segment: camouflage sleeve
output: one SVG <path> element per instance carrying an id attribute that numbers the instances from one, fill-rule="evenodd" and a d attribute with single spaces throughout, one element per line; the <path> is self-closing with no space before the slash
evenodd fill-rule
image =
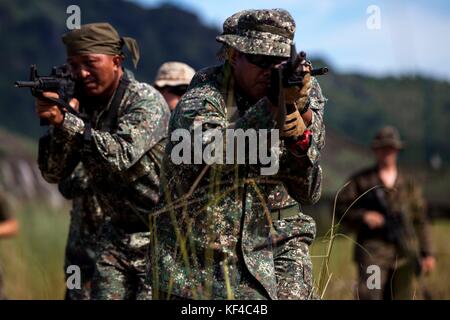
<path id="1" fill-rule="evenodd" d="M 196 93 L 194 88 L 194 91 L 180 101 L 179 105 L 172 118 L 171 129 L 187 129 L 193 134 L 195 129 L 201 126 L 202 138 L 203 147 L 213 142 L 213 137 L 205 132 L 210 129 L 224 130 L 232 125 L 233 129 L 269 129 L 274 128 L 275 124 L 269 109 L 269 102 L 264 98 L 248 109 L 245 114 L 232 124 L 228 122 L 226 113 L 221 110 L 225 110 L 224 102 L 218 94 L 214 94 Z M 226 156 L 226 147 L 223 148 L 224 154 L 224 159 Z"/>
<path id="2" fill-rule="evenodd" d="M 182 113 L 178 118 L 179 123 L 178 128 L 193 129 L 192 125 L 195 123 L 201 123 L 204 129 L 224 129 L 232 125 L 227 121 L 227 116 L 222 110 L 226 109 L 221 98 L 212 94 L 210 95 L 199 95 L 198 97 L 192 96 L 192 98 L 182 99 L 180 109 Z M 232 124 L 234 129 L 269 129 L 275 126 L 269 107 L 269 101 L 265 98 L 259 101 L 253 106 L 247 110 L 243 116 L 239 117 L 236 122 Z"/>
<path id="3" fill-rule="evenodd" d="M 80 155 L 78 150 L 81 150 L 82 142 L 81 138 L 74 134 L 67 134 L 62 130 L 52 126 L 47 133 L 39 140 L 38 161 L 38 165 L 42 175 L 45 180 L 50 183 L 57 183 L 71 174 L 76 166 L 80 161 Z"/>
<path id="4" fill-rule="evenodd" d="M 288 151 L 285 156 L 282 156 L 279 174 L 278 175 L 283 182 L 290 196 L 300 203 L 300 204 L 309 205 L 316 203 L 320 199 L 322 188 L 322 170 L 318 160 L 312 165 L 310 163 L 305 156 L 299 158 Z"/>
<path id="5" fill-rule="evenodd" d="M 82 165 L 78 164 L 73 173 L 68 177 L 64 179 L 58 184 L 58 188 L 61 194 L 67 199 L 73 199 L 80 196 L 89 189 L 89 182 L 87 174 Z"/>
<path id="6" fill-rule="evenodd" d="M 419 243 L 421 256 L 432 256 L 431 233 L 431 228 L 429 220 L 427 213 L 425 200 L 423 196 L 422 188 L 421 188 L 413 181 L 411 181 L 409 186 L 410 190 L 410 200 L 412 201 L 411 206 L 412 204 L 411 210 L 412 210 L 414 219 L 413 220 L 415 228 L 417 232 L 417 236 Z"/>
<path id="7" fill-rule="evenodd" d="M 316 203 L 319 199 L 321 195 L 322 183 L 322 170 L 319 163 L 320 151 L 324 146 L 325 142 L 325 126 L 323 122 L 323 117 L 324 107 L 326 100 L 323 95 L 319 84 L 314 77 L 312 87 L 310 94 L 310 107 L 312 111 L 312 120 L 308 127 L 312 134 L 312 139 L 311 144 L 306 154 L 298 154 L 289 150 L 284 150 L 283 155 L 284 163 L 281 167 L 280 174 L 283 178 L 284 182 L 290 196 L 302 204 L 308 205 Z"/>
<path id="8" fill-rule="evenodd" d="M 162 97 L 155 94 L 153 94 L 148 97 L 140 99 L 127 107 L 123 115 L 119 118 L 117 131 L 113 133 L 91 129 L 91 140 L 84 142 L 83 152 L 90 153 L 89 158 L 101 162 L 102 166 L 114 173 L 124 172 L 132 166 L 148 151 L 166 136 L 167 126 L 169 115 L 168 109 Z M 84 124 L 82 120 L 71 114 L 67 114 L 69 121 L 64 120 L 63 125 L 63 129 L 68 133 L 75 132 L 81 136 L 84 130 Z"/>
<path id="9" fill-rule="evenodd" d="M 235 129 L 239 129 L 239 128 L 244 130 L 249 129 L 271 129 L 275 127 L 275 122 L 273 119 L 272 114 L 269 108 L 270 103 L 266 97 L 260 100 L 253 106 L 241 117 L 237 120 L 234 126 Z"/>
<path id="10" fill-rule="evenodd" d="M 310 107 L 312 111 L 312 122 L 308 127 L 312 132 L 314 144 L 318 151 L 322 150 L 325 144 L 325 125 L 323 120 L 325 103 L 326 103 L 327 99 L 323 96 L 321 88 L 316 78 L 313 77 L 312 80 L 313 84 L 309 95 L 310 99 Z"/>

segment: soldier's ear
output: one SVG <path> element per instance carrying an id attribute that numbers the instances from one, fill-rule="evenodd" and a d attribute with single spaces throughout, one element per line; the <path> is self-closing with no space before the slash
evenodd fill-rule
<path id="1" fill-rule="evenodd" d="M 120 55 L 115 55 L 115 57 L 114 55 L 112 59 L 113 61 L 114 67 L 119 68 L 121 68 L 123 60 L 123 57 Z"/>

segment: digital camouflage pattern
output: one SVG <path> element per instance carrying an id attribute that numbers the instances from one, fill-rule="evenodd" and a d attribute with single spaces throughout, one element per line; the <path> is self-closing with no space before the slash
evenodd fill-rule
<path id="1" fill-rule="evenodd" d="M 319 163 L 319 153 L 314 142 L 306 155 L 294 154 L 282 147 L 280 171 L 274 176 L 260 176 L 259 165 L 237 165 L 173 164 L 170 155 L 175 143 L 169 142 L 166 151 L 163 175 L 168 187 L 165 191 L 166 211 L 156 216 L 154 245 L 151 256 L 153 285 L 155 290 L 180 297 L 200 299 L 259 299 L 278 299 L 273 250 L 273 242 L 284 240 L 277 236 L 266 201 L 277 185 L 283 183 L 292 197 L 301 203 L 312 204 L 320 198 L 322 173 Z M 234 90 L 229 63 L 201 71 L 196 75 L 198 83 L 191 86 L 178 105 L 170 121 L 169 133 L 182 127 L 193 133 L 195 126 L 201 126 L 202 131 L 214 128 L 221 130 L 229 127 L 247 129 L 273 129 L 275 125 L 270 112 L 267 97 L 253 103 Z M 211 137 L 207 135 L 202 138 L 204 147 L 211 143 Z"/>
<path id="2" fill-rule="evenodd" d="M 281 220 L 274 221 L 274 227 L 278 235 L 285 234 L 286 240 L 284 240 L 274 246 L 274 262 L 277 285 L 278 300 L 303 300 L 316 298 L 313 286 L 313 270 L 309 250 L 309 246 L 314 239 L 316 231 L 314 220 L 310 217 L 300 213 L 300 217 L 288 218 Z M 298 233 L 295 235 L 291 234 Z"/>
<path id="3" fill-rule="evenodd" d="M 251 13 L 252 10 L 243 10 L 234 14 L 226 19 L 223 24 L 223 31 L 221 35 L 233 34 L 237 34 L 237 30 L 238 22 L 241 16 L 245 15 L 243 14 Z"/>
<path id="4" fill-rule="evenodd" d="M 283 220 L 273 219 L 274 230 L 281 235 L 282 241 L 274 245 L 274 262 L 277 281 L 277 290 L 279 299 L 303 299 L 316 298 L 313 291 L 312 274 L 312 264 L 308 247 L 315 238 L 316 232 L 316 225 L 313 218 L 302 213 L 301 206 L 297 212 L 297 216 L 292 216 Z M 313 76 L 311 90 L 309 94 L 310 100 L 310 107 L 313 112 L 313 120 L 308 128 L 312 131 L 313 139 L 316 149 L 320 151 L 325 146 L 325 126 L 323 122 L 323 115 L 326 99 L 323 95 L 317 79 Z M 289 195 L 283 184 L 277 184 L 266 200 L 268 209 L 272 212 L 276 212 L 287 208 L 298 207 L 298 202 Z M 194 77 L 191 83 L 191 87 L 195 87 L 208 79 L 214 69 L 202 69 Z M 224 32 L 232 32 L 234 18 L 242 13 L 239 12 L 226 20 L 224 24 Z M 315 148 L 311 148 L 310 153 L 311 157 L 314 157 Z"/>
<path id="5" fill-rule="evenodd" d="M 96 262 L 96 271 L 93 279 L 92 296 L 94 299 L 107 300 L 150 300 L 152 297 L 151 288 L 148 281 L 146 281 L 146 267 L 150 233 L 148 231 L 128 233 L 121 230 L 107 220 L 102 229 L 98 240 L 99 252 Z"/>
<path id="6" fill-rule="evenodd" d="M 386 228 L 370 229 L 363 223 L 363 215 L 366 210 L 372 210 L 379 211 L 377 199 L 375 195 L 376 189 L 361 195 L 373 187 L 383 185 L 376 167 L 371 167 L 360 171 L 350 178 L 350 184 L 343 189 L 339 195 L 336 212 L 338 216 L 342 218 L 344 224 L 357 234 L 357 245 L 354 252 L 354 258 L 359 270 L 359 281 L 357 298 L 364 299 L 403 298 L 412 299 L 413 295 L 411 283 L 414 276 L 414 258 L 432 255 L 430 225 L 426 213 L 426 207 L 421 188 L 417 185 L 411 177 L 400 171 L 393 189 L 385 189 L 386 199 L 391 213 L 402 217 L 406 232 L 402 232 L 402 247 L 387 239 Z M 380 265 L 382 285 L 381 289 L 368 290 L 366 282 L 368 276 L 367 269 L 369 265 Z M 344 214 L 350 204 L 361 196 L 361 198 Z M 395 297 L 390 297 L 392 292 Z"/>
<path id="7" fill-rule="evenodd" d="M 274 245 L 274 262 L 277 281 L 278 299 L 308 299 L 314 297 L 312 278 L 312 264 L 308 247 L 315 238 L 316 226 L 312 218 L 302 213 L 296 200 L 291 198 L 283 185 L 279 183 L 267 199 L 267 204 L 270 211 L 275 213 L 284 212 L 283 209 L 294 210 L 294 215 L 282 220 L 273 217 L 274 230 L 281 234 L 282 241 Z M 323 112 L 326 99 L 323 95 L 317 79 L 313 77 L 311 89 L 309 94 L 310 102 L 310 107 L 313 112 L 313 119 L 308 129 L 312 131 L 317 150 L 321 150 L 325 143 L 325 127 L 323 121 Z M 252 10 L 245 10 L 235 13 L 224 21 L 222 35 L 229 34 L 236 34 L 239 19 L 246 14 L 251 14 Z M 208 78 L 207 71 L 203 70 L 196 74 L 190 85 L 195 86 Z M 224 47 L 218 55 L 224 58 Z M 298 209 L 295 215 L 295 207 Z"/>
<path id="8" fill-rule="evenodd" d="M 81 271 L 81 289 L 66 289 L 66 299 L 71 300 L 87 300 L 91 298 L 91 294 L 92 280 L 95 268 L 96 254 L 98 250 L 98 235 L 103 222 L 103 214 L 100 205 L 89 180 L 86 172 L 80 163 L 69 178 L 63 180 L 59 185 L 59 190 L 65 198 L 72 200 L 72 208 L 70 214 L 71 218 L 70 222 L 65 254 L 65 269 L 66 280 L 69 275 L 66 271 L 69 266 L 74 265 L 78 266 Z"/>
<path id="9" fill-rule="evenodd" d="M 223 33 L 216 38 L 219 42 L 226 44 L 236 49 L 241 52 L 249 54 L 265 55 L 283 57 L 290 57 L 290 47 L 292 43 L 296 27 L 295 22 L 290 14 L 286 11 L 282 9 L 265 10 L 249 10 L 238 13 L 233 16 L 228 20 Z M 237 32 L 233 33 L 228 33 L 226 29 L 234 24 L 237 20 Z"/>
<path id="10" fill-rule="evenodd" d="M 108 227 L 101 228 L 99 246 L 102 250 L 98 253 L 97 265 L 109 263 L 108 273 L 102 273 L 103 269 L 98 267 L 93 282 L 93 298 L 124 298 L 138 294 L 122 295 L 128 281 L 137 283 L 142 280 L 143 272 L 137 270 L 145 259 L 145 255 L 142 250 L 135 249 L 142 246 L 143 238 L 148 242 L 148 235 L 143 237 L 143 233 L 148 232 L 148 214 L 159 200 L 161 186 L 159 176 L 161 162 L 170 112 L 162 96 L 150 85 L 131 79 L 118 108 L 118 120 L 111 123 L 107 116 L 111 101 L 107 106 L 95 105 L 89 99 L 80 101 L 83 120 L 67 112 L 61 128 L 50 127 L 48 134 L 40 139 L 38 164 L 44 178 L 51 183 L 58 183 L 70 176 L 80 162 L 85 168 L 89 181 L 102 209 Z M 84 132 L 88 121 L 92 127 L 90 139 Z M 123 281 L 119 281 L 117 273 L 121 273 Z M 117 259 L 111 260 L 112 255 Z M 115 273 L 110 270 L 115 269 Z"/>
<path id="11" fill-rule="evenodd" d="M 274 220 L 274 227 L 277 233 L 281 235 L 280 237 L 286 239 L 275 245 L 274 250 L 274 261 L 277 279 L 278 299 L 307 299 L 316 298 L 313 287 L 312 263 L 309 252 L 309 246 L 315 238 L 316 232 L 316 225 L 312 217 L 302 213 L 300 202 L 299 212 L 297 216 L 285 218 L 281 220 Z M 312 117 L 312 121 L 308 128 L 312 133 L 315 147 L 307 151 L 314 157 L 311 153 L 318 152 L 324 147 L 325 141 L 325 126 L 323 122 L 323 117 L 324 107 L 326 100 L 323 95 L 317 79 L 313 77 L 311 90 L 309 94 L 310 102 L 310 107 L 313 112 Z M 271 211 L 287 210 L 298 204 L 296 200 L 290 197 L 285 187 L 280 183 L 269 196 L 268 200 L 268 204 Z"/>

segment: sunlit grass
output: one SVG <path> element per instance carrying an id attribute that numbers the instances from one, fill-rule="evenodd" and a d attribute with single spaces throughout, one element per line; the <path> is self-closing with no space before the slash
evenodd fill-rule
<path id="1" fill-rule="evenodd" d="M 62 299 L 64 295 L 64 250 L 68 230 L 69 216 L 69 208 L 57 212 L 36 204 L 26 206 L 17 213 L 21 227 L 19 236 L 13 239 L 0 240 L 0 264 L 3 270 L 6 295 L 11 299 Z M 356 282 L 356 269 L 352 259 L 353 248 L 354 244 L 351 240 L 339 237 L 335 241 L 332 248 L 328 267 L 331 277 L 326 287 L 324 299 L 353 299 L 353 288 Z M 448 236 L 450 232 L 450 221 L 446 220 L 434 221 L 432 229 L 435 249 L 437 254 L 437 270 L 424 280 L 434 299 L 450 299 L 450 250 L 448 246 Z M 328 250 L 328 242 L 322 238 L 318 238 L 311 248 L 311 252 L 314 269 L 315 282 L 317 283 L 323 260 Z"/>
<path id="2" fill-rule="evenodd" d="M 16 215 L 20 223 L 20 232 L 17 237 L 0 241 L 0 262 L 3 272 L 6 296 L 10 299 L 62 299 L 64 295 L 64 252 L 69 222 L 69 208 L 57 212 L 41 205 L 27 205 L 21 210 Z"/>

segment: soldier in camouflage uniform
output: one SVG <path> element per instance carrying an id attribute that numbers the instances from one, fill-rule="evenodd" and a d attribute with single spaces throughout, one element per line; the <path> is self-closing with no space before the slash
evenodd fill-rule
<path id="1" fill-rule="evenodd" d="M 354 252 L 354 258 L 357 264 L 359 275 L 358 288 L 356 298 L 365 300 L 398 299 L 414 299 L 414 293 L 412 282 L 414 275 L 426 274 L 434 269 L 435 261 L 432 253 L 430 228 L 426 213 L 425 203 L 421 190 L 411 177 L 397 167 L 397 155 L 402 146 L 398 131 L 392 127 L 384 127 L 375 137 L 372 144 L 377 160 L 376 166 L 361 170 L 351 177 L 349 185 L 342 190 L 338 199 L 337 214 L 342 217 L 344 223 L 357 234 L 357 245 Z M 373 288 L 367 284 L 369 279 L 374 273 L 368 269 L 373 265 L 378 266 L 380 270 L 380 288 Z M 356 200 L 355 204 L 351 205 Z"/>
<path id="2" fill-rule="evenodd" d="M 312 275 L 312 264 L 309 252 L 309 246 L 316 236 L 316 226 L 313 218 L 301 212 L 301 204 L 290 197 L 285 187 L 281 184 L 268 196 L 267 204 L 272 216 L 274 230 L 281 235 L 283 240 L 274 246 L 274 263 L 277 280 L 277 291 L 279 299 L 307 299 L 315 297 L 313 290 Z M 326 100 L 316 79 L 312 77 L 312 87 L 309 93 L 310 101 L 310 108 L 313 112 L 314 120 L 311 124 L 312 132 L 317 149 L 321 150 L 325 143 L 325 127 L 323 123 L 323 111 Z M 237 26 L 240 17 L 249 12 L 245 10 L 237 13 L 226 19 L 223 25 L 223 35 L 230 34 L 238 34 Z M 202 69 L 194 78 L 191 83 L 191 87 L 197 86 L 201 80 L 207 78 Z M 217 55 L 219 59 L 225 59 L 228 46 L 224 44 Z"/>
<path id="3" fill-rule="evenodd" d="M 12 217 L 10 208 L 6 199 L 2 194 L 0 189 L 0 240 L 4 238 L 10 237 L 16 235 L 18 231 L 18 223 L 16 219 Z M 0 300 L 5 300 L 6 298 L 3 291 L 3 282 L 1 268 L 0 264 Z"/>
<path id="4" fill-rule="evenodd" d="M 122 48 L 125 43 L 132 54 L 135 67 L 139 58 L 137 43 L 132 38 L 121 38 L 113 27 L 105 22 L 85 25 L 64 35 L 62 40 L 66 46 L 69 63 L 77 80 L 79 94 L 70 104 L 79 105 L 80 115 L 62 111 L 53 103 L 45 99 L 36 99 L 37 114 L 51 124 L 48 134 L 41 138 L 39 145 L 39 167 L 44 178 L 51 183 L 58 183 L 70 176 L 78 164 L 82 164 L 105 219 L 98 236 L 98 249 L 92 287 L 92 299 L 150 299 L 150 288 L 144 285 L 146 253 L 149 241 L 148 214 L 159 200 L 160 181 L 159 174 L 170 112 L 162 96 L 151 86 L 129 78 L 123 70 L 122 65 L 123 56 Z M 56 98 L 54 93 L 44 93 L 44 97 Z"/>
<path id="5" fill-rule="evenodd" d="M 178 103 L 181 97 L 186 91 L 195 73 L 195 70 L 185 63 L 172 61 L 174 62 L 167 62 L 161 65 L 159 69 L 156 77 L 154 82 L 154 86 L 157 90 L 161 92 L 167 103 L 171 111 L 173 111 Z"/>
<path id="6" fill-rule="evenodd" d="M 284 221 L 280 221 L 281 228 L 275 230 L 268 201 L 271 197 L 276 204 L 282 201 L 274 196 L 285 187 L 289 195 L 298 202 L 308 204 L 316 202 L 320 198 L 322 173 L 319 163 L 319 153 L 314 136 L 306 135 L 305 124 L 309 130 L 322 129 L 321 119 L 313 114 L 311 105 L 318 109 L 316 98 L 308 96 L 315 80 L 307 75 L 301 88 L 281 89 L 288 104 L 294 104 L 305 114 L 296 123 L 296 128 L 303 127 L 298 134 L 296 143 L 283 143 L 280 149 L 280 169 L 275 176 L 262 176 L 259 165 L 187 163 L 175 164 L 171 154 L 176 145 L 175 140 L 168 143 L 162 178 L 168 179 L 165 193 L 166 207 L 158 213 L 155 220 L 151 262 L 154 298 L 232 299 L 278 299 L 277 277 L 274 262 L 274 251 L 276 247 L 288 247 L 289 239 L 303 237 L 305 229 L 282 231 Z M 248 10 L 239 17 L 236 34 L 223 34 L 216 39 L 225 45 L 226 62 L 222 65 L 199 71 L 171 117 L 169 134 L 178 129 L 185 129 L 192 133 L 198 129 L 207 134 L 202 137 L 203 147 L 208 147 L 213 141 L 206 130 L 215 129 L 222 133 L 226 128 L 259 130 L 264 129 L 285 128 L 284 117 L 280 117 L 286 107 L 273 98 L 281 92 L 273 93 L 269 88 L 270 70 L 289 57 L 291 45 L 295 30 L 295 24 L 288 11 L 277 10 Z M 291 245 L 296 248 L 291 252 L 294 260 L 298 258 L 297 246 Z M 308 141 L 306 148 L 300 148 L 298 143 Z M 294 218 L 298 223 L 301 219 L 297 210 Z M 310 277 L 310 268 L 304 271 Z M 305 279 L 302 273 L 301 281 L 303 285 Z M 310 235 L 314 230 L 306 230 Z M 300 255 L 308 255 L 303 250 Z"/>
<path id="7" fill-rule="evenodd" d="M 103 214 L 98 200 L 90 183 L 86 172 L 81 163 L 80 163 L 69 177 L 60 182 L 59 189 L 62 195 L 66 198 L 72 200 L 71 218 L 70 222 L 69 231 L 65 254 L 65 263 L 64 268 L 66 276 L 66 281 L 70 273 L 66 273 L 69 266 L 79 266 L 81 273 L 81 288 L 70 289 L 66 288 L 66 300 L 89 300 L 91 296 L 92 279 L 94 274 L 95 269 L 96 253 L 98 245 L 98 234 L 103 222 Z"/>

